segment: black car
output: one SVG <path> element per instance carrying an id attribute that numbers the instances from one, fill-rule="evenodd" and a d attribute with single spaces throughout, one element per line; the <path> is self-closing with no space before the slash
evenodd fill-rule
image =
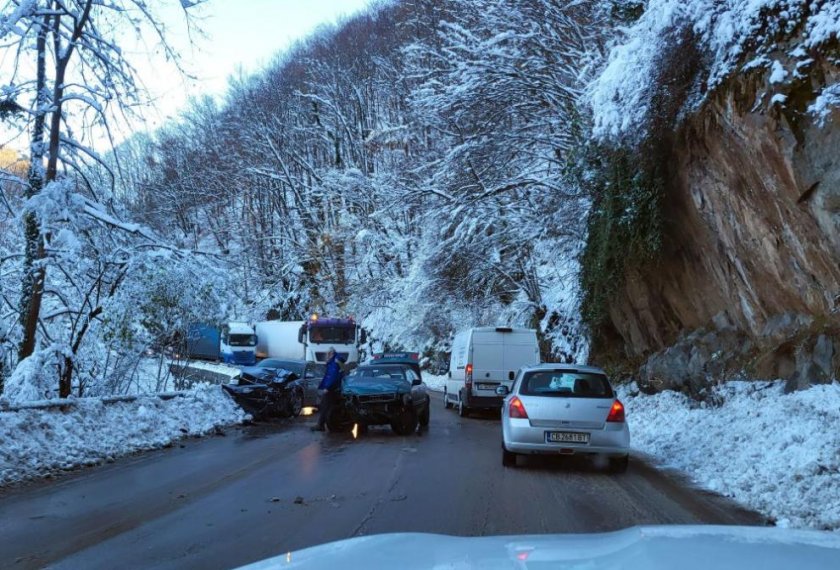
<path id="1" fill-rule="evenodd" d="M 234 380 L 244 379 L 253 382 L 260 382 L 274 374 L 279 370 L 286 370 L 296 374 L 304 393 L 304 406 L 317 406 L 317 388 L 325 373 L 325 365 L 321 363 L 290 359 L 279 359 L 269 358 L 261 361 L 256 366 L 243 367 L 239 375 Z"/>
<path id="2" fill-rule="evenodd" d="M 316 405 L 317 387 L 323 375 L 324 365 L 300 360 L 289 360 L 267 359 L 252 367 L 244 367 L 239 374 L 223 387 L 243 409 L 258 419 L 271 416 L 296 417 L 301 413 L 303 407 Z"/>
<path id="3" fill-rule="evenodd" d="M 342 382 L 341 401 L 330 415 L 326 423 L 331 431 L 349 431 L 355 423 L 363 429 L 370 425 L 378 425 L 389 424 L 395 433 L 406 436 L 416 430 L 418 424 L 425 427 L 429 424 L 430 408 L 430 398 L 419 376 L 410 364 L 376 363 L 368 363 L 358 367 L 347 375 Z"/>

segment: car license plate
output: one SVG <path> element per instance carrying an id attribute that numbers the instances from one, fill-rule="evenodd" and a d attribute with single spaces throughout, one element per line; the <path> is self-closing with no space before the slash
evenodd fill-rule
<path id="1" fill-rule="evenodd" d="M 546 439 L 548 442 L 567 443 L 574 443 L 589 444 L 590 433 L 570 432 L 546 432 Z"/>
<path id="2" fill-rule="evenodd" d="M 495 390 L 495 389 L 497 385 L 496 384 L 478 383 L 477 385 L 477 389 L 482 390 Z"/>

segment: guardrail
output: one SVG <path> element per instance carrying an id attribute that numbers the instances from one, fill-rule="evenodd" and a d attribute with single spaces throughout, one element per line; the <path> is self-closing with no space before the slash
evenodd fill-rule
<path id="1" fill-rule="evenodd" d="M 15 405 L 10 405 L 4 401 L 0 401 L 0 413 L 5 412 L 14 412 L 26 410 L 61 409 L 67 409 L 75 407 L 81 403 L 93 402 L 97 401 L 107 405 L 117 403 L 132 402 L 142 398 L 146 398 L 155 397 L 162 400 L 170 400 L 178 397 L 182 397 L 188 392 L 184 391 L 116 396 L 93 397 L 62 399 L 38 401 Z"/>
<path id="2" fill-rule="evenodd" d="M 106 405 L 117 403 L 133 402 L 141 398 L 157 397 L 162 400 L 168 400 L 184 396 L 187 392 L 183 390 L 177 391 L 113 396 L 42 400 L 21 404 L 11 405 L 6 401 L 0 399 L 0 412 L 14 412 L 26 410 L 36 410 L 55 409 L 64 410 L 72 408 L 81 403 L 99 401 Z M 195 381 L 217 385 L 228 382 L 231 378 L 224 374 L 193 367 L 181 365 L 170 364 L 170 371 L 180 379 L 190 381 L 190 385 Z"/>

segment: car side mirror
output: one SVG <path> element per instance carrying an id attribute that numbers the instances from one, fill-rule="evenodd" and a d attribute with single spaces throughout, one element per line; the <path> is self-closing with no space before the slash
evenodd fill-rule
<path id="1" fill-rule="evenodd" d="M 416 378 L 412 380 L 412 386 L 422 385 L 422 380 L 418 378 Z"/>
<path id="2" fill-rule="evenodd" d="M 367 336 L 366 331 L 365 329 L 361 329 L 360 334 L 360 341 L 359 339 L 360 344 L 365 344 L 367 341 Z"/>
<path id="3" fill-rule="evenodd" d="M 506 396 L 508 395 L 510 391 L 508 387 L 504 385 L 501 385 L 497 387 L 495 391 L 497 395 L 502 396 Z"/>
<path id="4" fill-rule="evenodd" d="M 509 371 L 508 375 L 508 379 L 513 382 L 515 375 L 513 371 Z"/>
<path id="5" fill-rule="evenodd" d="M 450 369 L 448 372 L 447 370 L 447 375 L 450 379 L 452 376 L 451 370 Z"/>

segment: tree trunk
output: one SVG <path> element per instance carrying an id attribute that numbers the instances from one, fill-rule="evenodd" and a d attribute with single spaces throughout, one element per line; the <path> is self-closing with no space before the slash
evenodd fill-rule
<path id="1" fill-rule="evenodd" d="M 36 264 L 44 257 L 43 241 L 36 214 L 30 211 L 24 215 L 25 249 L 24 267 L 20 306 L 23 333 L 18 355 L 20 361 L 32 354 L 35 348 L 36 332 L 45 277 L 44 267 Z M 45 149 L 44 140 L 48 102 L 46 94 L 46 45 L 49 26 L 49 17 L 45 17 L 42 22 L 36 39 L 37 67 L 36 86 L 37 90 L 35 115 L 30 148 L 31 155 L 26 192 L 26 197 L 31 198 L 40 192 L 44 185 L 44 163 Z"/>

